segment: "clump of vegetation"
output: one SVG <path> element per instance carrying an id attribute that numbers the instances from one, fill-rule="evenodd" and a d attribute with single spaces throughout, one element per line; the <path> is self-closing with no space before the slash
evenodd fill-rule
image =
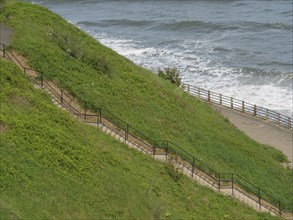
<path id="1" fill-rule="evenodd" d="M 81 59 L 83 55 L 83 46 L 82 42 L 78 42 L 78 39 L 74 38 L 76 37 L 68 34 L 69 33 L 63 32 L 59 32 L 52 30 L 53 31 L 49 31 L 47 34 L 51 39 L 53 42 L 57 44 L 60 48 L 71 56 L 77 59 Z"/>
<path id="2" fill-rule="evenodd" d="M 5 2 L 7 1 L 4 0 L 0 0 L 0 10 L 3 6 L 4 7 Z"/>
<path id="3" fill-rule="evenodd" d="M 111 74 L 111 69 L 109 64 L 107 60 L 104 56 L 100 56 L 96 55 L 97 51 L 88 50 L 84 44 L 82 40 L 74 35 L 72 35 L 66 31 L 61 32 L 56 31 L 52 30 L 54 31 L 49 31 L 47 34 L 52 41 L 53 42 L 57 44 L 62 50 L 72 57 L 80 61 L 89 65 L 99 73 L 107 74 Z"/>
<path id="4" fill-rule="evenodd" d="M 168 68 L 164 68 L 164 70 L 159 69 L 158 72 L 158 76 L 162 78 L 171 82 L 171 83 L 176 85 L 179 86 L 181 85 L 181 80 L 180 76 L 179 71 L 177 68 L 173 68 L 167 67 Z"/>
<path id="5" fill-rule="evenodd" d="M 183 170 L 179 169 L 178 165 L 176 165 L 176 162 L 169 161 L 169 166 L 167 166 L 167 171 L 171 178 L 174 182 L 179 182 L 180 180 L 183 176 L 182 172 L 181 171 Z"/>

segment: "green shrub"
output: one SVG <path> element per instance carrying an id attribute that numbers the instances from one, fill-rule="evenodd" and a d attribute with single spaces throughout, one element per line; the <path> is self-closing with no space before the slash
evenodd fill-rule
<path id="1" fill-rule="evenodd" d="M 182 85 L 181 84 L 181 79 L 179 74 L 179 70 L 175 68 L 166 67 L 168 68 L 164 68 L 164 70 L 159 69 L 158 72 L 158 76 L 164 79 L 168 80 L 172 83 L 178 86 Z"/>

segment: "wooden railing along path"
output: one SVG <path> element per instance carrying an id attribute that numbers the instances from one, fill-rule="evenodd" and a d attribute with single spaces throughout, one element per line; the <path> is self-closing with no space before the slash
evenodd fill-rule
<path id="1" fill-rule="evenodd" d="M 286 219 L 292 219 L 293 216 L 291 207 L 285 204 L 275 197 L 264 191 L 239 175 L 232 173 L 219 173 L 177 145 L 169 141 L 159 140 L 153 140 L 142 133 L 110 112 L 99 107 L 96 114 L 89 110 L 83 109 L 75 99 L 55 83 L 46 79 L 45 75 L 39 71 L 28 68 L 24 66 L 17 57 L 2 44 L 0 44 L 3 57 L 6 57 L 20 67 L 25 74 L 29 77 L 36 87 L 43 89 L 51 96 L 53 102 L 59 107 L 71 113 L 76 118 L 89 124 L 100 128 L 105 132 L 109 134 L 113 137 L 126 144 L 131 148 L 137 149 L 143 153 L 150 155 L 154 158 L 161 161 L 171 163 L 173 167 L 201 184 L 209 187 L 216 191 L 220 192 L 233 197 L 241 201 L 259 211 L 269 212 L 274 215 L 278 215 Z"/>
<path id="2" fill-rule="evenodd" d="M 293 128 L 293 123 L 292 118 L 281 114 L 278 112 L 262 107 L 231 97 L 230 97 L 198 87 L 183 83 L 181 86 L 184 90 L 192 95 L 197 97 L 208 102 L 216 104 L 250 115 L 258 118 L 263 119 L 278 125 L 284 128 L 292 130 Z"/>

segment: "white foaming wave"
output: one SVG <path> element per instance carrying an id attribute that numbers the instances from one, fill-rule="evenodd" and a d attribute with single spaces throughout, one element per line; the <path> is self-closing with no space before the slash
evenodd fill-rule
<path id="1" fill-rule="evenodd" d="M 43 1 L 39 2 L 33 1 L 30 3 L 37 5 L 42 5 L 46 2 Z"/>
<path id="2" fill-rule="evenodd" d="M 256 104 L 263 107 L 278 111 L 288 116 L 292 117 L 293 115 L 292 108 L 293 110 L 292 102 L 293 92 L 288 88 L 279 87 L 274 84 L 270 83 L 263 85 L 244 85 L 240 78 L 249 78 L 250 76 L 243 74 L 240 69 L 224 67 L 219 64 L 214 64 L 212 60 L 197 55 L 192 52 L 198 48 L 206 47 L 206 42 L 199 41 L 195 42 L 185 41 L 179 45 L 187 49 L 185 50 L 180 50 L 163 48 L 143 47 L 143 42 L 134 41 L 133 39 L 123 39 L 110 37 L 106 34 L 93 31 L 89 31 L 84 27 L 80 27 L 83 29 L 103 44 L 131 60 L 135 63 L 156 72 L 160 68 L 169 67 L 169 66 L 178 68 L 180 70 L 183 82 L 210 90 L 228 96 L 243 100 L 252 104 Z M 285 79 L 288 75 L 284 77 Z"/>
<path id="3" fill-rule="evenodd" d="M 224 95 L 237 98 L 253 104 L 281 112 L 289 116 L 292 116 L 292 101 L 293 92 L 288 88 L 277 87 L 275 84 L 255 85 L 244 85 L 240 80 L 240 78 L 249 78 L 250 76 L 242 74 L 240 70 L 235 68 L 230 68 L 224 67 L 219 64 L 215 66 L 210 65 L 213 61 L 206 58 L 198 57 L 191 53 L 188 57 L 185 50 L 185 52 L 176 51 L 176 52 L 167 49 L 149 48 L 140 48 L 139 43 L 131 40 L 125 40 L 109 38 L 105 39 L 105 38 L 100 41 L 102 43 L 130 59 L 138 64 L 155 71 L 160 68 L 170 66 L 175 66 L 181 71 L 183 80 L 184 82 L 220 93 Z"/>
<path id="4" fill-rule="evenodd" d="M 291 88 L 280 87 L 273 83 L 267 83 L 263 85 L 252 84 L 246 85 L 239 79 L 244 77 L 249 78 L 249 76 L 241 74 L 237 69 L 225 68 L 224 67 L 214 68 L 203 67 L 202 70 L 209 71 L 209 74 L 198 76 L 191 73 L 185 74 L 183 79 L 186 83 L 207 89 L 221 94 L 239 99 L 252 104 L 255 104 L 262 107 L 277 111 L 290 117 L 293 116 L 292 108 L 293 110 L 293 92 Z"/>

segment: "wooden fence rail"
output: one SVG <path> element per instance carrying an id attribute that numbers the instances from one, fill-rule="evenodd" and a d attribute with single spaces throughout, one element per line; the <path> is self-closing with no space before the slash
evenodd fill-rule
<path id="1" fill-rule="evenodd" d="M 279 112 L 273 111 L 269 109 L 237 99 L 230 97 L 198 87 L 183 83 L 181 86 L 184 90 L 192 95 L 197 97 L 205 101 L 220 105 L 234 110 L 254 116 L 268 121 L 278 125 L 281 127 L 292 130 L 293 128 L 293 122 L 292 118 L 281 114 Z"/>

